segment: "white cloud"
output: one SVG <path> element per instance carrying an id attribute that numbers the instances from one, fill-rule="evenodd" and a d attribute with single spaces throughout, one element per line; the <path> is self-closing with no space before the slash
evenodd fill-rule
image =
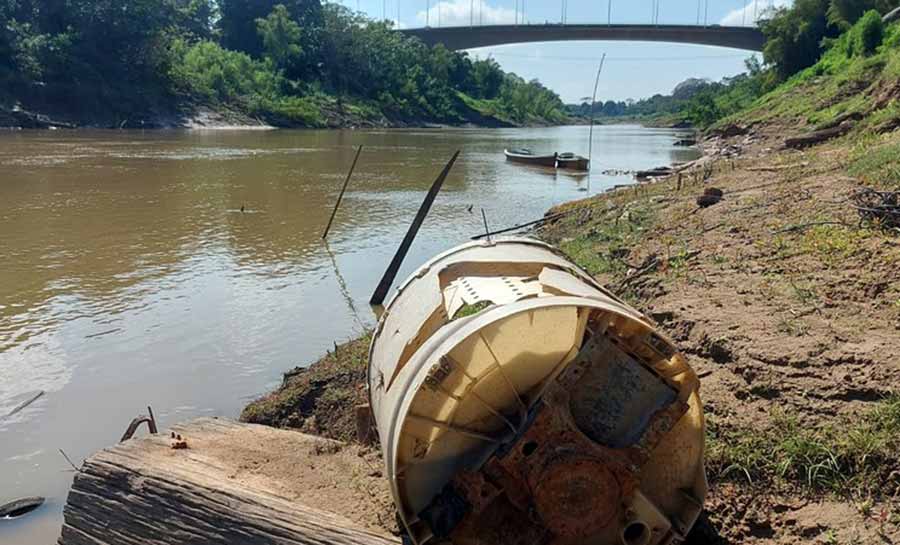
<path id="1" fill-rule="evenodd" d="M 483 0 L 451 0 L 438 2 L 430 7 L 428 11 L 423 10 L 417 13 L 416 18 L 418 22 L 424 26 L 426 22 L 432 27 L 443 26 L 466 26 L 472 24 L 511 24 L 515 22 L 516 16 L 515 10 L 502 7 L 493 7 Z"/>
<path id="2" fill-rule="evenodd" d="M 771 6 L 773 8 L 789 6 L 794 2 L 791 0 L 747 0 L 745 7 L 734 10 L 728 13 L 719 23 L 724 26 L 738 26 L 745 25 L 750 26 L 755 24 L 759 19 L 763 18 Z"/>

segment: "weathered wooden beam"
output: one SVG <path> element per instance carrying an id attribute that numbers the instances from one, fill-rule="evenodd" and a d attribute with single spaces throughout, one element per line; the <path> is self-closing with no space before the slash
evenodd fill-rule
<path id="1" fill-rule="evenodd" d="M 187 443 L 188 449 L 173 450 L 168 434 L 131 440 L 91 456 L 75 478 L 65 509 L 65 519 L 58 545 L 196 545 L 200 544 L 335 545 L 396 545 L 400 541 L 365 523 L 364 516 L 378 510 L 372 491 L 336 486 L 331 490 L 320 482 L 302 482 L 299 471 L 331 483 L 349 471 L 353 485 L 360 486 L 359 476 L 372 472 L 357 453 L 341 453 L 342 445 L 302 434 L 216 419 L 202 419 L 174 429 Z M 323 510 L 334 505 L 347 505 L 348 517 Z"/>

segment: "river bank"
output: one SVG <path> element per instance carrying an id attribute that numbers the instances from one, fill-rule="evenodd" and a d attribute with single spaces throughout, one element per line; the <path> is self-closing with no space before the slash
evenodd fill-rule
<path id="1" fill-rule="evenodd" d="M 120 116 L 99 114 L 81 115 L 51 108 L 28 109 L 18 105 L 11 106 L 0 104 L 0 129 L 198 129 L 215 130 L 322 129 L 445 128 L 513 128 L 563 126 L 571 123 L 571 119 L 553 120 L 533 119 L 525 123 L 519 123 L 476 107 L 478 101 L 459 101 L 457 117 L 450 119 L 433 119 L 390 114 L 382 112 L 373 105 L 318 97 L 315 102 L 316 114 L 307 116 L 288 116 L 271 113 L 264 115 L 254 115 L 223 105 L 203 104 L 176 110 L 165 110 L 124 118 Z"/>
<path id="2" fill-rule="evenodd" d="M 707 465 L 711 489 L 706 504 L 707 518 L 695 528 L 691 543 L 859 543 L 894 542 L 900 539 L 900 400 L 896 387 L 900 382 L 900 286 L 896 274 L 900 260 L 895 233 L 860 223 L 856 209 L 847 203 L 879 164 L 860 152 L 853 135 L 801 150 L 784 149 L 784 139 L 799 128 L 774 122 L 726 129 L 702 143 L 710 153 L 690 172 L 556 207 L 547 214 L 568 213 L 534 234 L 557 246 L 611 289 L 656 320 L 686 355 L 701 378 L 707 424 Z M 338 347 L 312 366 L 287 373 L 282 389 L 249 405 L 241 416 L 248 421 L 296 428 L 352 442 L 351 411 L 364 397 L 366 338 Z M 712 187 L 722 190 L 724 199 L 704 209 L 696 199 Z M 886 135 L 878 146 L 897 146 L 900 134 Z"/>

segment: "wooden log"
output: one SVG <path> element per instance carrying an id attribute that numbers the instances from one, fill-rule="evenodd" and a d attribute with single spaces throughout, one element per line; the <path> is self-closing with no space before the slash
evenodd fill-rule
<path id="1" fill-rule="evenodd" d="M 172 429 L 188 444 L 186 449 L 173 450 L 169 433 L 130 440 L 91 456 L 76 476 L 67 501 L 59 545 L 197 545 L 201 544 L 334 545 L 395 545 L 401 542 L 371 522 L 372 513 L 386 510 L 378 498 L 388 497 L 385 481 L 358 452 L 350 452 L 348 446 L 298 433 L 216 419 L 202 419 Z M 343 505 L 340 515 L 325 509 Z M 381 484 L 385 489 L 374 491 L 370 487 Z"/>
<path id="2" fill-rule="evenodd" d="M 797 137 L 789 138 L 785 139 L 785 147 L 789 148 L 798 149 L 806 147 L 832 139 L 843 135 L 850 131 L 853 127 L 852 122 L 846 122 L 838 126 L 818 131 L 814 131 Z"/>

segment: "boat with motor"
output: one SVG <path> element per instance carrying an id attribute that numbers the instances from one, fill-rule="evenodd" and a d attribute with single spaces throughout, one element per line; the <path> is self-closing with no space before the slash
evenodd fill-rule
<path id="1" fill-rule="evenodd" d="M 556 168 L 558 153 L 542 155 L 535 154 L 531 149 L 524 148 L 510 150 L 508 149 L 504 152 L 508 161 L 536 166 Z"/>
<path id="2" fill-rule="evenodd" d="M 573 153 L 567 152 L 565 153 L 558 154 L 557 159 L 557 167 L 562 169 L 585 172 L 589 170 L 590 163 L 589 159 Z"/>

